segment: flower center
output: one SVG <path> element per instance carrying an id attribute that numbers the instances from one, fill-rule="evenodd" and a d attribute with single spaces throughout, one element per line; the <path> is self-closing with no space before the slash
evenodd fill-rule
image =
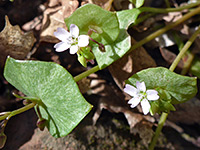
<path id="1" fill-rule="evenodd" d="M 146 92 L 140 91 L 139 90 L 139 94 L 141 98 L 140 102 L 141 101 L 146 97 L 147 97 L 147 96 Z"/>
<path id="2" fill-rule="evenodd" d="M 71 36 L 69 37 L 68 37 L 67 41 L 72 45 L 77 45 L 78 43 L 78 38 L 73 37 L 75 36 Z"/>

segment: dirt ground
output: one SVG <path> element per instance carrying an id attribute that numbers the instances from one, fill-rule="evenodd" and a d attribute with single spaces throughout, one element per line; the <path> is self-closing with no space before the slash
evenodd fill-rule
<path id="1" fill-rule="evenodd" d="M 159 115 L 151 116 L 150 115 L 144 116 L 141 112 L 141 108 L 131 109 L 127 103 L 128 98 L 126 94 L 122 92 L 121 77 L 125 78 L 130 75 L 146 68 L 158 66 L 168 67 L 178 52 L 178 48 L 174 44 L 170 45 L 163 45 L 156 40 L 154 40 L 137 49 L 127 56 L 107 68 L 89 76 L 87 79 L 78 84 L 86 100 L 94 106 L 92 110 L 84 119 L 68 136 L 57 139 L 51 136 L 47 130 L 41 131 L 36 127 L 37 115 L 33 109 L 16 116 L 11 119 L 6 126 L 5 133 L 7 136 L 7 141 L 3 150 L 146 150 L 159 120 Z M 5 52 L 0 48 L 0 112 L 9 111 L 14 110 L 23 106 L 22 101 L 14 97 L 11 93 L 17 90 L 8 83 L 3 76 L 3 69 L 6 57 L 8 53 L 20 59 L 25 59 L 47 61 L 52 61 L 61 65 L 65 68 L 74 76 L 94 66 L 89 64 L 87 68 L 82 67 L 76 59 L 76 55 L 70 55 L 68 51 L 57 53 L 53 47 L 58 41 L 53 35 L 56 27 L 64 27 L 63 18 L 67 17 L 77 8 L 85 3 L 92 2 L 104 8 L 110 7 L 110 11 L 127 9 L 129 2 L 128 0 L 116 0 L 110 5 L 107 0 L 50 0 L 14 0 L 14 3 L 7 0 L 0 0 L 0 31 L 2 31 L 5 25 L 5 15 L 7 15 L 11 25 L 19 25 L 20 29 L 25 33 L 31 32 L 33 36 L 30 43 L 31 49 L 27 50 L 20 47 L 20 55 L 15 52 Z M 155 150 L 200 150 L 200 97 L 199 92 L 196 97 L 185 103 L 176 105 L 176 112 L 171 112 L 161 134 Z M 133 43 L 142 39 L 154 31 L 157 26 L 163 26 L 166 22 L 166 17 L 170 19 L 170 14 L 154 16 L 147 21 L 129 29 L 129 33 L 132 37 Z M 185 28 L 194 27 L 200 20 L 195 18 L 187 23 L 176 29 L 176 31 L 182 29 L 186 32 Z M 165 7 L 164 0 L 154 2 L 147 0 L 145 6 Z M 179 5 L 187 1 L 171 1 L 172 4 Z M 183 66 L 181 62 L 175 72 L 180 73 Z M 124 67 L 123 70 L 115 70 L 119 64 Z M 190 33 L 181 35 L 183 39 L 187 39 Z M 197 45 L 196 55 L 199 56 L 199 45 Z M 178 12 L 174 17 L 180 17 L 182 12 Z M 63 15 L 58 15 L 60 10 Z M 116 73 L 120 73 L 118 77 Z M 192 25 L 191 21 L 195 22 Z"/>

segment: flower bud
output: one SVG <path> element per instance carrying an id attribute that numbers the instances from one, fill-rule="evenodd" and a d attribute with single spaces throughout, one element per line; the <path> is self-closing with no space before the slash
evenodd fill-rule
<path id="1" fill-rule="evenodd" d="M 47 122 L 46 119 L 38 119 L 37 123 L 37 127 L 42 131 L 43 131 L 45 127 Z"/>

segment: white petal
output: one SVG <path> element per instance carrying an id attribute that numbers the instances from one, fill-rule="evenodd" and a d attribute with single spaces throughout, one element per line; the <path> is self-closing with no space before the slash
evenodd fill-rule
<path id="1" fill-rule="evenodd" d="M 125 92 L 132 96 L 137 96 L 137 89 L 133 86 L 129 84 L 126 84 L 124 89 L 124 93 Z"/>
<path id="2" fill-rule="evenodd" d="M 148 113 L 150 109 L 150 105 L 147 99 L 143 99 L 141 102 L 141 104 L 144 115 L 148 114 Z"/>
<path id="3" fill-rule="evenodd" d="M 75 54 L 78 50 L 78 45 L 74 45 L 70 47 L 70 54 Z"/>
<path id="4" fill-rule="evenodd" d="M 155 90 L 148 90 L 146 91 L 147 95 L 147 99 L 150 100 L 158 100 L 159 99 L 158 92 Z"/>
<path id="5" fill-rule="evenodd" d="M 79 29 L 78 26 L 74 25 L 76 24 L 71 24 L 70 27 L 70 32 L 73 37 L 78 38 L 79 33 Z"/>
<path id="6" fill-rule="evenodd" d="M 129 107 L 133 108 L 137 106 L 140 102 L 141 99 L 138 97 L 134 98 L 133 98 L 128 101 L 129 102 L 127 103 L 132 105 Z"/>
<path id="7" fill-rule="evenodd" d="M 141 83 L 137 81 L 136 84 L 137 89 L 144 92 L 146 91 L 146 87 L 144 82 L 141 82 Z"/>
<path id="8" fill-rule="evenodd" d="M 70 35 L 70 33 L 63 28 L 59 28 L 61 27 L 57 28 L 57 31 L 55 32 L 54 33 L 55 36 L 60 40 L 64 42 L 67 40 Z"/>
<path id="9" fill-rule="evenodd" d="M 62 52 L 68 49 L 71 45 L 65 42 L 60 42 L 56 44 L 55 43 L 54 48 L 56 48 L 56 50 L 54 51 L 61 52 Z"/>
<path id="10" fill-rule="evenodd" d="M 81 47 L 86 47 L 89 43 L 89 36 L 87 35 L 80 35 L 78 38 L 78 46 Z"/>

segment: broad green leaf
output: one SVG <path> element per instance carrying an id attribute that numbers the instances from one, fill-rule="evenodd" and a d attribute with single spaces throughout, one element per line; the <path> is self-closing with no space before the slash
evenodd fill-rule
<path id="1" fill-rule="evenodd" d="M 55 137 L 60 137 L 65 136 L 75 128 L 78 124 L 87 114 L 91 109 L 92 106 L 86 101 L 80 92 L 76 83 L 71 75 L 64 68 L 57 64 L 52 62 L 30 61 L 24 61 L 16 60 L 12 58 L 8 57 L 5 66 L 4 75 L 7 81 L 15 87 L 22 92 L 28 97 L 34 97 L 41 100 L 38 102 L 39 108 L 42 118 L 47 120 L 47 127 L 50 133 Z"/>
<path id="2" fill-rule="evenodd" d="M 171 103 L 173 104 L 185 102 L 185 101 L 189 100 L 196 95 L 197 91 L 197 81 L 195 77 L 189 77 L 180 75 L 170 71 L 167 69 L 162 67 L 158 67 L 156 68 L 152 68 L 144 70 L 141 71 L 135 74 L 131 77 L 128 79 L 127 83 L 134 85 L 136 84 L 136 81 L 140 81 L 140 82 L 144 81 L 146 85 L 147 89 L 155 89 L 159 92 L 160 96 L 165 97 L 165 100 L 169 101 L 168 100 L 169 96 L 166 96 L 166 95 L 170 94 L 172 101 Z M 158 89 L 163 89 L 161 90 L 165 91 L 165 96 L 163 96 L 163 92 L 161 93 L 162 92 Z"/>
<path id="3" fill-rule="evenodd" d="M 131 2 L 135 5 L 136 9 L 137 8 L 141 7 L 144 3 L 144 0 L 128 0 Z"/>
<path id="4" fill-rule="evenodd" d="M 131 38 L 128 34 L 126 30 L 127 30 L 129 25 L 135 21 L 140 13 L 141 12 L 137 9 L 133 9 L 129 10 L 125 10 L 117 12 L 117 17 L 119 22 L 120 32 L 118 37 L 116 41 L 113 43 L 109 45 L 105 45 L 105 52 L 101 52 L 97 44 L 92 47 L 97 62 L 100 69 L 102 69 L 108 66 L 120 58 L 125 54 L 127 53 L 131 46 Z"/>
<path id="5" fill-rule="evenodd" d="M 89 30 L 89 29 L 94 30 L 98 33 L 93 32 L 91 36 L 92 38 L 105 45 L 105 44 L 109 44 L 114 42 L 117 38 L 119 34 L 119 25 L 117 17 L 115 12 L 113 12 L 107 11 L 100 7 L 96 5 L 92 4 L 86 4 L 79 8 L 69 17 L 65 19 L 65 22 L 68 27 L 68 29 L 71 24 L 75 24 L 79 27 L 80 31 L 80 34 L 87 34 Z"/>

